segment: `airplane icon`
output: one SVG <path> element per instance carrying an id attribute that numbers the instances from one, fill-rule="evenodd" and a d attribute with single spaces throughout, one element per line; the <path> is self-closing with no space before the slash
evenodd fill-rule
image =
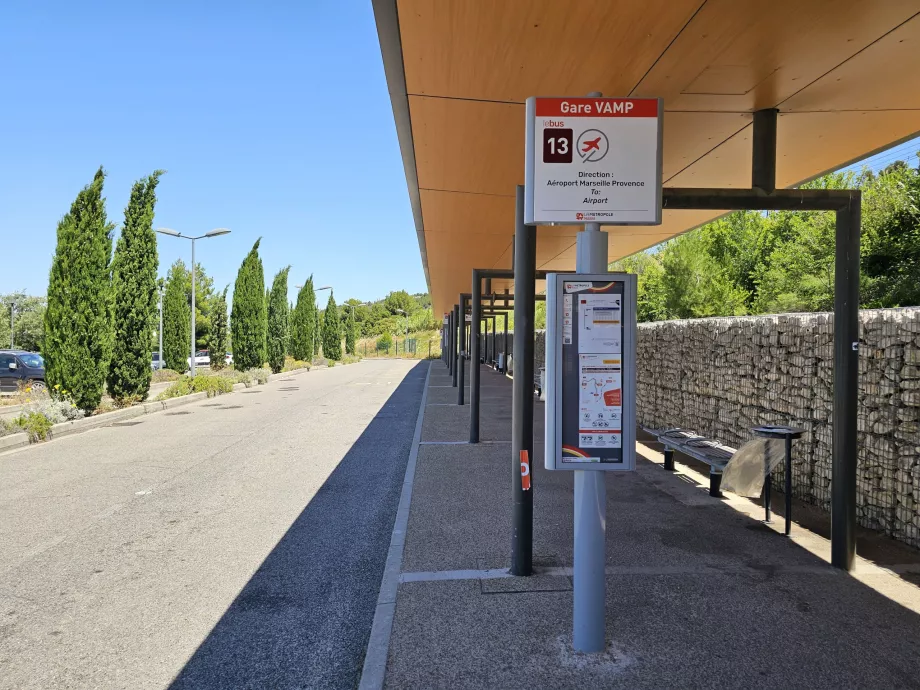
<path id="1" fill-rule="evenodd" d="M 601 136 L 593 140 L 583 142 L 583 153 L 587 153 L 592 150 L 600 151 L 600 144 Z"/>

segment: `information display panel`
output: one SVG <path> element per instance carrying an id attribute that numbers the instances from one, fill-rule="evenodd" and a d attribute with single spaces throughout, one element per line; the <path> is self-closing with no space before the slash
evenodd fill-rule
<path id="1" fill-rule="evenodd" d="M 547 385 L 545 462 L 547 469 L 633 470 L 635 465 L 635 425 L 636 275 L 622 273 L 599 274 L 548 274 L 547 280 L 546 378 Z"/>

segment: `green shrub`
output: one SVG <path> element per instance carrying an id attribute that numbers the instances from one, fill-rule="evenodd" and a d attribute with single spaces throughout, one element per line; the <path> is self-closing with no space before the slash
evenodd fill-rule
<path id="1" fill-rule="evenodd" d="M 18 425 L 15 420 L 7 421 L 3 419 L 0 419 L 0 437 L 2 437 L 10 434 L 17 433 L 21 431 L 21 429 Z"/>
<path id="2" fill-rule="evenodd" d="M 281 371 L 286 372 L 304 369 L 311 369 L 311 364 L 307 362 L 288 357 L 285 361 L 285 363 Z"/>
<path id="3" fill-rule="evenodd" d="M 234 384 L 241 383 L 245 385 L 245 387 L 250 388 L 253 383 L 253 378 L 247 371 L 239 371 L 227 368 L 229 369 L 223 369 L 212 374 L 230 380 Z"/>
<path id="4" fill-rule="evenodd" d="M 47 417 L 39 412 L 31 411 L 20 415 L 16 422 L 20 429 L 28 434 L 30 442 L 36 442 L 45 440 L 48 437 L 53 426 L 53 422 Z"/>
<path id="5" fill-rule="evenodd" d="M 376 350 L 389 350 L 392 346 L 393 341 L 391 336 L 389 333 L 385 333 L 379 337 L 376 342 Z"/>
<path id="6" fill-rule="evenodd" d="M 342 360 L 342 364 L 352 364 L 361 361 L 361 357 L 357 355 L 353 355 L 345 354 Z"/>
<path id="7" fill-rule="evenodd" d="M 263 385 L 267 383 L 271 374 L 271 370 L 263 367 L 264 368 L 252 368 L 246 371 L 259 385 Z"/>
<path id="8" fill-rule="evenodd" d="M 328 360 L 327 366 L 330 368 L 335 367 L 337 362 L 334 360 Z"/>
<path id="9" fill-rule="evenodd" d="M 161 369 L 153 372 L 151 380 L 152 383 L 160 383 L 178 380 L 182 375 L 179 371 L 168 369 Z"/>
<path id="10" fill-rule="evenodd" d="M 195 377 L 183 376 L 169 387 L 157 396 L 157 400 L 163 400 L 180 397 L 194 393 L 204 392 L 210 397 L 231 392 L 235 381 L 230 377 L 219 375 L 199 375 Z"/>

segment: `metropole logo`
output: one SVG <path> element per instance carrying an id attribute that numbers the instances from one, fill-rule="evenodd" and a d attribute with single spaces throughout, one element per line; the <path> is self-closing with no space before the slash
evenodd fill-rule
<path id="1" fill-rule="evenodd" d="M 607 154 L 609 150 L 609 142 L 607 137 L 602 131 L 595 129 L 588 129 L 580 134 L 577 139 L 576 145 L 576 149 L 583 162 L 596 162 L 602 160 Z"/>

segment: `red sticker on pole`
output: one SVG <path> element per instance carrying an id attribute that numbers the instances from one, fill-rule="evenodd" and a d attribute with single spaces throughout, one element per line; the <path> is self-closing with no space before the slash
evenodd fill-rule
<path id="1" fill-rule="evenodd" d="M 522 490 L 526 491 L 531 489 L 531 485 L 530 470 L 529 455 L 527 450 L 520 450 L 520 457 Z"/>

